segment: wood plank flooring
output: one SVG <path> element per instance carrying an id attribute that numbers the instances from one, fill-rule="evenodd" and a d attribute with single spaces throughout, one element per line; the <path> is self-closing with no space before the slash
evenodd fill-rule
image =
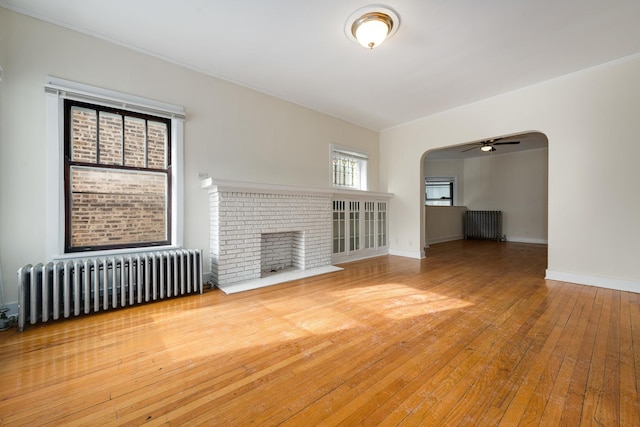
<path id="1" fill-rule="evenodd" d="M 343 271 L 228 296 L 216 289 L 197 295 L 63 321 L 0 332 L 0 425 L 161 425 L 368 426 L 567 425 L 640 426 L 640 294 L 630 293 L 544 280 L 547 247 L 540 245 L 471 241 L 459 241 L 432 245 L 424 261 L 388 256 L 343 265 Z"/>

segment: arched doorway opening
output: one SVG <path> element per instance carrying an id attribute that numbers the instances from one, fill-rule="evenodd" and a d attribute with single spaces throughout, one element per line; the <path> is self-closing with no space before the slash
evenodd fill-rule
<path id="1" fill-rule="evenodd" d="M 519 134 L 489 138 L 425 152 L 421 159 L 422 177 L 424 181 L 424 196 L 421 208 L 423 221 L 422 238 L 425 250 L 432 244 L 464 238 L 462 220 L 465 210 L 497 210 L 502 212 L 502 231 L 506 241 L 547 244 L 548 204 L 548 139 L 542 132 L 526 132 Z"/>

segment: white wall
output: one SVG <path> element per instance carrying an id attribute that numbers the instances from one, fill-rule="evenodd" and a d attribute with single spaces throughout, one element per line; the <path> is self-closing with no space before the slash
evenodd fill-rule
<path id="1" fill-rule="evenodd" d="M 422 215 L 422 181 L 420 160 L 424 152 L 432 149 L 499 136 L 535 131 L 543 132 L 548 138 L 548 231 L 549 251 L 547 276 L 553 278 L 570 278 L 575 282 L 631 289 L 640 292 L 640 269 L 637 264 L 640 238 L 640 193 L 637 188 L 639 182 L 640 134 L 640 56 L 604 65 L 428 117 L 381 133 L 381 170 L 382 190 L 395 193 L 390 205 L 390 252 L 421 257 Z M 415 166 L 409 167 L 412 158 Z"/>
<path id="2" fill-rule="evenodd" d="M 17 301 L 15 270 L 24 264 L 44 261 L 44 223 L 45 136 L 44 79 L 49 75 L 184 106 L 188 117 L 185 129 L 185 247 L 208 249 L 208 215 L 207 192 L 200 189 L 199 172 L 221 179 L 328 187 L 330 176 L 328 155 L 330 142 L 367 151 L 370 157 L 369 176 L 370 190 L 395 193 L 390 202 L 390 252 L 419 258 L 424 243 L 422 155 L 429 150 L 492 137 L 534 131 L 543 132 L 549 139 L 548 273 L 552 277 L 566 277 L 574 281 L 618 286 L 640 291 L 640 269 L 636 266 L 639 251 L 640 169 L 637 165 L 640 154 L 640 56 L 632 57 L 445 112 L 385 131 L 380 134 L 300 107 L 89 36 L 83 35 L 0 8 L 0 65 L 5 69 L 0 91 L 0 260 L 7 301 Z"/>
<path id="3" fill-rule="evenodd" d="M 185 247 L 202 249 L 208 254 L 209 238 L 208 194 L 200 187 L 199 172 L 221 179 L 266 183 L 330 187 L 329 145 L 333 143 L 369 152 L 369 188 L 378 191 L 379 174 L 378 139 L 377 133 L 245 88 L 198 73 L 147 55 L 0 8 L 0 62 L 5 74 L 0 86 L 0 259 L 7 302 L 17 301 L 16 269 L 27 263 L 46 262 L 44 241 L 45 183 L 45 79 L 48 75 L 183 106 L 186 110 L 185 139 Z"/>
<path id="4" fill-rule="evenodd" d="M 536 243 L 547 243 L 547 152 L 546 148 L 505 154 L 492 155 L 464 160 L 463 187 L 465 191 L 462 204 L 472 210 L 501 210 L 503 214 L 503 232 L 509 241 Z"/>
<path id="5" fill-rule="evenodd" d="M 468 209 L 464 206 L 425 206 L 425 219 L 426 241 L 427 245 L 454 240 L 459 240 L 464 238 L 464 229 L 463 225 L 464 219 L 464 212 Z"/>
<path id="6" fill-rule="evenodd" d="M 501 210 L 503 214 L 503 232 L 509 241 L 536 243 L 547 243 L 547 179 L 548 173 L 547 158 L 548 150 L 544 148 L 505 154 L 493 153 L 484 156 L 462 160 L 424 160 L 424 176 L 458 176 L 459 204 L 473 210 Z M 432 225 L 431 230 L 427 230 L 427 242 L 434 243 L 437 231 Z M 429 213 L 426 212 L 427 225 L 429 228 Z"/>

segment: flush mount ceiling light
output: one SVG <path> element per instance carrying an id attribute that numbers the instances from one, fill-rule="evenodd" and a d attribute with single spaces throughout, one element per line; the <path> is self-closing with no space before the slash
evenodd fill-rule
<path id="1" fill-rule="evenodd" d="M 388 38 L 395 34 L 399 26 L 400 22 L 398 15 L 386 6 L 376 5 L 370 5 L 356 11 L 349 16 L 345 25 L 345 34 L 352 40 L 369 49 L 377 47 Z"/>

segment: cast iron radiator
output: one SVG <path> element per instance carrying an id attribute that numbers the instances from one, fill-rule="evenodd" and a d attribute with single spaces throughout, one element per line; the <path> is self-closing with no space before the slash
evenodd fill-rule
<path id="1" fill-rule="evenodd" d="M 481 211 L 467 210 L 464 215 L 464 239 L 470 239 L 503 240 L 502 229 L 502 211 Z"/>
<path id="2" fill-rule="evenodd" d="M 70 260 L 62 262 L 32 265 L 28 264 L 18 270 L 19 301 L 18 314 L 18 325 L 21 332 L 27 322 L 33 324 L 117 308 L 199 292 L 203 291 L 203 281 L 202 250 L 178 250 L 133 254 L 125 256 L 103 257 Z"/>

